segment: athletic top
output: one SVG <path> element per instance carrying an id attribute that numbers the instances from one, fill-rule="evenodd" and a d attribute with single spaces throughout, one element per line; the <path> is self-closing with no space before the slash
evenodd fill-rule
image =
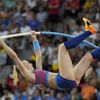
<path id="1" fill-rule="evenodd" d="M 42 84 L 47 85 L 48 81 L 47 83 L 48 80 L 47 75 L 48 77 L 48 72 L 43 70 L 35 70 L 34 74 L 35 72 L 35 79 L 36 77 L 35 84 Z"/>

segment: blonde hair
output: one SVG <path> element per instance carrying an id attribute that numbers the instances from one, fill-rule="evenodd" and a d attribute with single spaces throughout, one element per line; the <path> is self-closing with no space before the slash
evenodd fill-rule
<path id="1" fill-rule="evenodd" d="M 26 91 L 26 90 L 28 87 L 30 83 L 25 80 L 18 69 L 17 70 L 17 65 L 15 65 L 13 66 L 13 70 L 11 76 L 11 77 L 13 80 L 13 82 L 14 86 L 18 86 L 16 87 L 22 91 Z M 23 79 L 24 79 L 24 80 L 23 81 Z"/>
<path id="2" fill-rule="evenodd" d="M 13 71 L 11 77 L 13 78 L 13 82 L 15 86 L 16 86 L 19 81 L 18 76 L 16 65 L 13 66 Z"/>

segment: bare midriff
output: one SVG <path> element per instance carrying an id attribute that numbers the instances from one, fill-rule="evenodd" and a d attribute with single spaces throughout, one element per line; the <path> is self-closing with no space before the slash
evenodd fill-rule
<path id="1" fill-rule="evenodd" d="M 56 85 L 55 76 L 58 74 L 56 73 L 50 73 L 48 76 L 48 86 L 52 88 L 56 88 L 58 86 Z"/>

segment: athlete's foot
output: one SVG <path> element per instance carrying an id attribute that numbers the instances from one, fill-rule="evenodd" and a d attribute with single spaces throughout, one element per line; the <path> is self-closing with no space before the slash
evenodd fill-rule
<path id="1" fill-rule="evenodd" d="M 83 18 L 83 20 L 85 24 L 85 31 L 89 31 L 93 34 L 96 34 L 96 30 L 92 24 L 91 24 L 90 20 L 89 20 L 85 18 Z"/>

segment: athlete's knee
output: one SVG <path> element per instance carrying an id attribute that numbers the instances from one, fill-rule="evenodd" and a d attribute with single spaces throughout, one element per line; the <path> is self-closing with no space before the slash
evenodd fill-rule
<path id="1" fill-rule="evenodd" d="M 67 50 L 65 46 L 64 43 L 61 43 L 59 46 L 59 50 L 61 50 L 66 49 Z"/>
<path id="2" fill-rule="evenodd" d="M 64 47 L 64 43 L 62 43 L 59 45 L 59 49 L 62 49 Z"/>

